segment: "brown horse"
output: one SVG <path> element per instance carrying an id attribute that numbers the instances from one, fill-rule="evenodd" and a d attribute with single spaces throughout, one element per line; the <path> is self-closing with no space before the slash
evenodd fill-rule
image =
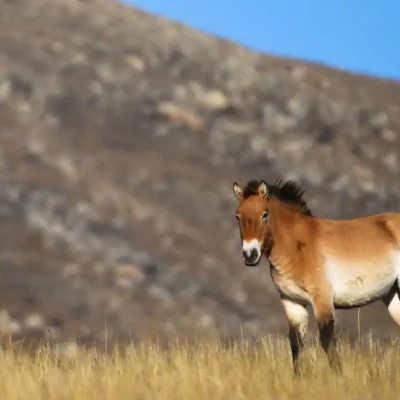
<path id="1" fill-rule="evenodd" d="M 303 198 L 304 191 L 293 181 L 284 182 L 279 180 L 271 186 L 264 181 L 251 181 L 242 189 L 236 182 L 232 187 L 239 202 L 236 215 L 239 225 L 244 263 L 248 266 L 258 266 L 263 254 L 268 258 L 272 279 L 281 296 L 281 301 L 289 323 L 289 335 L 294 371 L 298 372 L 298 360 L 300 351 L 303 346 L 308 323 L 307 305 L 311 305 L 318 325 L 320 343 L 327 355 L 331 367 L 337 371 L 341 371 L 341 363 L 336 349 L 335 320 L 335 309 L 349 309 L 366 305 L 379 300 L 383 301 L 393 319 L 400 325 L 399 277 L 400 273 L 400 213 L 389 213 L 363 217 L 349 220 L 331 220 L 313 216 Z"/>

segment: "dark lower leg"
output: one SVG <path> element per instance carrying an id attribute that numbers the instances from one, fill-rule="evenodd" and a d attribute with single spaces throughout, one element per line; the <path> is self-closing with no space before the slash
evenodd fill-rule
<path id="1" fill-rule="evenodd" d="M 289 338 L 292 356 L 292 360 L 293 364 L 294 372 L 297 375 L 299 372 L 299 358 L 300 352 L 304 346 L 304 341 L 303 334 L 299 331 L 298 327 L 290 326 L 289 329 Z"/>
<path id="2" fill-rule="evenodd" d="M 337 372 L 341 372 L 342 369 L 341 362 L 337 349 L 337 340 L 335 332 L 335 321 L 333 317 L 331 317 L 318 322 L 318 326 L 320 337 L 320 341 L 321 345 L 327 356 L 331 368 Z"/>

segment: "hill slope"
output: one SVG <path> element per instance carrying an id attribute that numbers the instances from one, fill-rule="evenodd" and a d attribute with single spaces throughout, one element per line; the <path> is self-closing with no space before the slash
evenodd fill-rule
<path id="1" fill-rule="evenodd" d="M 83 341 L 102 343 L 106 326 L 108 338 L 140 338 L 147 334 L 191 336 L 195 331 L 216 333 L 229 337 L 244 333 L 287 330 L 276 292 L 270 280 L 267 262 L 259 269 L 246 269 L 240 259 L 239 239 L 234 220 L 235 201 L 231 191 L 232 182 L 256 178 L 274 180 L 280 175 L 298 179 L 307 190 L 306 197 L 315 214 L 332 217 L 350 217 L 374 212 L 399 210 L 400 187 L 397 183 L 399 171 L 400 84 L 356 75 L 296 61 L 272 58 L 111 1 L 35 0 L 28 2 L 3 2 L 0 18 L 0 166 L 1 172 L 0 207 L 0 279 L 1 331 L 41 334 L 47 326 L 53 336 L 63 340 L 77 336 Z M 361 327 L 382 335 L 396 330 L 380 304 L 361 310 Z M 339 313 L 341 327 L 355 327 L 356 311 Z"/>

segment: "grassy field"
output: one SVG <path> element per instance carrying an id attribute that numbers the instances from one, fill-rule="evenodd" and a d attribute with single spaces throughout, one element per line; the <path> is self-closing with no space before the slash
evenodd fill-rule
<path id="1" fill-rule="evenodd" d="M 129 346 L 123 354 L 115 351 L 110 355 L 99 354 L 95 350 L 78 352 L 77 357 L 69 361 L 58 361 L 53 358 L 49 349 L 43 346 L 33 357 L 14 350 L 2 350 L 0 368 L 0 398 L 6 400 L 38 399 L 43 400 L 63 399 L 67 400 L 130 399 L 196 400 L 201 399 L 225 400 L 244 399 L 364 399 L 400 399 L 400 347 L 396 342 L 381 344 L 368 341 L 350 346 L 348 342 L 340 342 L 340 351 L 344 358 L 343 374 L 339 377 L 331 373 L 322 352 L 312 343 L 303 358 L 304 377 L 293 381 L 288 344 L 283 339 L 273 344 L 268 338 L 255 345 L 244 341 L 229 347 L 217 342 L 200 344 L 193 346 L 176 343 L 167 350 L 161 350 L 154 344 L 144 344 L 137 347 Z"/>

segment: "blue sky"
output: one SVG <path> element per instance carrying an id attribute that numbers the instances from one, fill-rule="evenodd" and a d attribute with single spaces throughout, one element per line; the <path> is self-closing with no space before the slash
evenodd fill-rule
<path id="1" fill-rule="evenodd" d="M 324 63 L 328 65 L 362 73 L 400 80 L 400 0 L 274 0 L 141 0 L 121 0 L 144 10 L 176 21 L 183 22 L 197 29 L 229 39 L 251 48 L 274 55 L 286 56 Z"/>

